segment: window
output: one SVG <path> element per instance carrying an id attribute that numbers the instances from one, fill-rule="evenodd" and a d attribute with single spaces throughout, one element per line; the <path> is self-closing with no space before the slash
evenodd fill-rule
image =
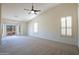
<path id="1" fill-rule="evenodd" d="M 61 35 L 67 36 L 71 36 L 72 34 L 72 17 L 70 16 L 66 16 L 68 17 L 62 17 L 61 20 Z"/>
<path id="2" fill-rule="evenodd" d="M 34 32 L 37 33 L 38 31 L 38 23 L 34 23 Z"/>

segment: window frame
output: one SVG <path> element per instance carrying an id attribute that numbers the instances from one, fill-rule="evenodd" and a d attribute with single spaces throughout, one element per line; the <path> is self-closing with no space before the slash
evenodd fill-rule
<path id="1" fill-rule="evenodd" d="M 63 16 L 65 17 L 61 17 L 60 20 L 60 35 L 63 37 L 72 37 L 73 35 L 73 31 L 72 26 L 73 28 L 72 20 L 72 16 Z M 67 27 L 67 20 L 66 18 L 68 17 L 71 17 L 71 27 Z M 65 25 L 66 27 L 62 27 L 61 19 L 64 18 L 65 18 Z M 68 28 L 71 28 L 71 35 L 67 35 L 67 32 Z M 62 35 L 62 28 L 65 28 L 65 35 Z"/>
<path id="2" fill-rule="evenodd" d="M 38 33 L 39 28 L 38 27 L 38 22 L 34 22 L 33 27 L 33 31 L 34 33 Z M 34 25 L 37 24 L 36 26 Z M 36 28 L 37 26 L 37 30 Z"/>

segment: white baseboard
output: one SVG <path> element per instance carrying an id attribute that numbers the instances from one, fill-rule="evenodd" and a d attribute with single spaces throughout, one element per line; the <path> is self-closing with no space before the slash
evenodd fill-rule
<path id="1" fill-rule="evenodd" d="M 64 43 L 68 44 L 75 45 L 77 46 L 78 42 L 77 44 L 77 38 L 69 37 L 63 37 L 59 35 L 56 33 L 48 33 L 44 32 L 46 33 L 42 32 L 43 33 L 31 33 L 28 35 L 33 36 L 46 39 L 55 41 Z"/>

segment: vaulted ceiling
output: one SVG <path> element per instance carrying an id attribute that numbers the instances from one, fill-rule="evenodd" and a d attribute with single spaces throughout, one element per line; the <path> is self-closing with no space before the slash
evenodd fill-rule
<path id="1" fill-rule="evenodd" d="M 37 14 L 38 15 L 32 14 L 28 14 L 28 11 L 23 10 L 26 9 L 31 9 L 32 5 L 32 3 L 5 3 L 3 4 L 2 5 L 2 18 L 5 19 L 15 20 L 22 21 L 28 21 L 34 18 L 39 15 L 45 11 L 58 5 L 60 4 L 52 3 L 34 3 L 33 6 L 34 4 L 34 9 L 40 9 L 42 11 Z"/>

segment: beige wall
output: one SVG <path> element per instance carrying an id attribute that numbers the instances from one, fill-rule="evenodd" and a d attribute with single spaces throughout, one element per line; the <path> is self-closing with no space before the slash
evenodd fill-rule
<path id="1" fill-rule="evenodd" d="M 1 3 L 0 5 L 0 45 L 1 43 Z"/>
<path id="2" fill-rule="evenodd" d="M 29 35 L 38 37 L 42 38 L 46 38 L 47 39 L 56 41 L 65 43 L 70 44 L 76 45 L 79 43 L 77 42 L 78 40 L 77 36 L 78 38 L 77 34 L 78 36 L 78 27 L 77 23 L 78 25 L 77 20 L 78 22 L 77 17 L 77 4 L 62 4 L 54 8 L 52 8 L 46 12 L 42 13 L 39 17 L 36 18 L 31 21 L 29 21 L 28 28 Z M 72 37 L 62 37 L 60 34 L 60 18 L 64 16 L 72 16 L 73 27 L 72 29 L 73 33 L 72 31 Z M 33 24 L 36 22 L 40 23 L 39 24 L 39 32 L 38 33 L 34 33 L 33 30 Z"/>
<path id="3" fill-rule="evenodd" d="M 19 35 L 27 35 L 27 23 L 22 21 L 16 21 L 8 19 L 2 19 L 1 23 L 2 21 L 2 24 L 13 24 L 17 26 L 19 25 L 20 27 L 20 31 Z"/>
<path id="4" fill-rule="evenodd" d="M 1 43 L 1 39 L 2 35 L 1 28 L 1 3 L 0 6 L 0 45 Z"/>
<path id="5" fill-rule="evenodd" d="M 22 23 L 21 22 L 21 27 L 20 32 L 21 30 L 21 35 L 28 35 L 28 23 L 26 22 Z"/>
<path id="6" fill-rule="evenodd" d="M 78 5 L 78 49 L 79 47 L 79 3 Z"/>

